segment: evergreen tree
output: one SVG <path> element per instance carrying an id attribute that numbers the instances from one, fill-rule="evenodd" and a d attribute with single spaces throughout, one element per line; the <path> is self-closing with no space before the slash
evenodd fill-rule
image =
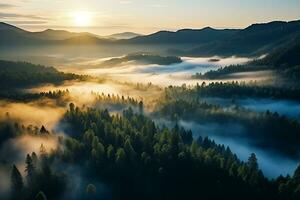
<path id="1" fill-rule="evenodd" d="M 41 191 L 39 192 L 38 193 L 35 198 L 35 200 L 47 200 L 47 198 L 45 194 Z"/>
<path id="2" fill-rule="evenodd" d="M 126 154 L 123 148 L 119 148 L 116 153 L 116 157 L 115 155 L 116 159 L 115 157 L 116 160 L 115 160 L 117 164 L 121 164 L 124 163 L 124 162 L 126 158 Z"/>
<path id="3" fill-rule="evenodd" d="M 11 191 L 12 199 L 19 199 L 21 197 L 23 190 L 24 185 L 23 183 L 23 179 L 21 174 L 18 169 L 14 164 L 12 169 L 11 176 Z"/>
<path id="4" fill-rule="evenodd" d="M 300 182 L 300 164 L 295 171 L 293 176 L 293 180 L 294 178 L 299 184 Z"/>
<path id="5" fill-rule="evenodd" d="M 258 171 L 258 164 L 257 159 L 255 153 L 251 153 L 250 158 L 249 156 L 247 164 L 251 171 L 252 170 L 254 172 Z"/>
<path id="6" fill-rule="evenodd" d="M 107 148 L 107 158 L 110 160 L 114 160 L 115 156 L 115 151 L 113 146 L 111 145 L 110 144 Z"/>
<path id="7" fill-rule="evenodd" d="M 27 173 L 26 180 L 27 178 L 27 182 L 29 185 L 32 184 L 34 178 L 35 172 L 35 167 L 32 159 L 30 155 L 28 154 L 27 153 L 25 164 L 26 162 L 25 171 Z"/>

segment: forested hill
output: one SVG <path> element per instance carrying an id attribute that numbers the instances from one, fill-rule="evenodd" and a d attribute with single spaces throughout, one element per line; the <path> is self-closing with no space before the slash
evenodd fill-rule
<path id="1" fill-rule="evenodd" d="M 230 37 L 225 40 L 210 44 L 197 47 L 185 52 L 187 55 L 191 55 L 195 56 L 204 55 L 256 55 L 269 52 L 278 47 L 285 44 L 289 44 L 291 41 L 300 36 L 300 20 L 288 22 L 277 21 L 261 24 L 255 24 L 251 25 L 245 29 L 241 30 L 234 34 Z"/>
<path id="2" fill-rule="evenodd" d="M 274 50 L 265 57 L 264 58 L 252 61 L 243 65 L 232 65 L 220 68 L 218 70 L 214 70 L 207 72 L 204 74 L 197 74 L 192 77 L 196 78 L 213 79 L 218 79 L 226 76 L 233 73 L 246 72 L 258 71 L 263 70 L 274 70 L 279 76 L 285 80 L 289 81 L 293 81 L 296 85 L 299 84 L 300 72 L 300 37 L 298 37 L 284 45 L 282 45 Z"/>
<path id="3" fill-rule="evenodd" d="M 294 67 L 300 65 L 300 37 L 295 40 L 293 40 L 288 44 L 284 46 L 278 48 L 268 55 L 263 59 L 257 61 L 258 64 L 262 65 L 266 65 L 273 66 L 276 68 L 281 68 L 286 69 L 292 67 Z"/>
<path id="4" fill-rule="evenodd" d="M 35 65 L 30 63 L 24 62 L 16 62 L 0 60 L 0 88 L 6 89 L 15 88 L 20 88 L 42 84 L 47 83 L 61 83 L 62 81 L 83 78 L 82 76 L 77 75 L 69 73 L 64 73 L 59 71 L 53 67 L 47 67 L 40 65 Z"/>

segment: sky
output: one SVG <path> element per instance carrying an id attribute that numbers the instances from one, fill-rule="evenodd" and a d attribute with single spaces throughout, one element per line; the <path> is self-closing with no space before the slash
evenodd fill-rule
<path id="1" fill-rule="evenodd" d="M 300 0 L 80 0 L 0 0 L 0 21 L 6 22 L 31 31 L 39 31 L 50 28 L 55 29 L 62 29 L 79 32 L 90 32 L 101 35 L 108 35 L 114 33 L 129 31 L 145 34 L 161 30 L 177 30 L 183 28 L 201 28 L 209 26 L 215 28 L 243 28 L 254 23 L 260 23 L 278 20 L 290 21 L 300 19 Z"/>

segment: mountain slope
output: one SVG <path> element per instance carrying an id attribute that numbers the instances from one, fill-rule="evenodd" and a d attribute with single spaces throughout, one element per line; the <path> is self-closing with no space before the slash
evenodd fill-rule
<path id="1" fill-rule="evenodd" d="M 284 21 L 276 21 L 272 22 L 263 24 L 254 24 L 250 26 L 245 29 L 239 31 L 234 34 L 226 40 L 219 41 L 215 43 L 211 43 L 207 45 L 198 47 L 190 50 L 185 53 L 191 55 L 232 55 L 255 54 L 260 54 L 268 52 L 281 45 L 287 43 L 294 38 L 300 36 L 300 21 L 282 22 Z"/>
<path id="2" fill-rule="evenodd" d="M 245 56 L 258 55 L 268 53 L 280 46 L 285 45 L 291 41 L 300 37 L 300 20 L 288 22 L 277 21 L 261 24 L 254 24 L 242 30 L 236 29 L 215 29 L 208 27 L 201 29 L 183 29 L 175 32 L 165 31 L 157 32 L 149 35 L 139 36 L 129 39 L 117 39 L 100 37 L 96 35 L 88 33 L 75 33 L 62 30 L 53 30 L 49 29 L 41 32 L 29 32 L 8 24 L 0 23 L 0 45 L 25 45 L 32 44 L 37 45 L 41 44 L 45 45 L 52 44 L 63 44 L 67 45 L 74 44 L 101 44 L 132 45 L 162 45 L 166 44 L 170 46 L 176 48 L 176 45 L 180 45 L 184 44 L 186 49 L 174 49 L 171 54 L 190 56 L 206 56 L 217 55 L 224 56 L 241 55 Z M 114 35 L 116 37 L 133 37 L 135 33 L 123 33 Z"/>
<path id="3" fill-rule="evenodd" d="M 81 76 L 69 73 L 63 73 L 52 67 L 48 67 L 40 65 L 35 65 L 30 63 L 24 62 L 16 62 L 10 61 L 0 60 L 0 84 L 1 94 L 6 93 L 10 93 L 11 89 L 20 88 L 24 88 L 30 86 L 34 86 L 47 83 L 51 83 L 55 84 L 60 83 L 67 80 L 72 80 L 79 79 Z"/>
<path id="4" fill-rule="evenodd" d="M 189 29 L 185 29 L 179 30 L 175 32 L 166 31 L 162 31 L 152 34 L 144 36 L 141 36 L 130 39 L 126 41 L 126 43 L 135 44 L 174 44 L 191 43 L 193 44 L 206 43 L 218 40 L 225 39 L 225 38 L 230 36 L 238 31 L 239 30 L 233 30 L 229 29 L 219 30 L 213 29 L 209 27 L 208 27 L 201 29 L 197 30 Z"/>
<path id="5" fill-rule="evenodd" d="M 272 51 L 265 57 L 261 59 L 255 60 L 243 65 L 232 65 L 206 72 L 205 74 L 196 74 L 193 78 L 208 79 L 221 79 L 227 77 L 231 74 L 245 72 L 249 72 L 267 70 L 271 70 L 277 74 L 277 76 L 281 78 L 286 84 L 286 85 L 290 85 L 294 87 L 300 87 L 300 36 L 296 39 L 292 40 L 284 45 L 279 46 Z"/>
<path id="6" fill-rule="evenodd" d="M 124 32 L 122 33 L 118 33 L 107 36 L 107 38 L 110 38 L 119 39 L 117 40 L 122 39 L 129 39 L 134 38 L 142 35 L 137 33 L 131 32 Z"/>
<path id="7" fill-rule="evenodd" d="M 99 37 L 99 36 L 89 33 L 86 32 L 80 33 L 71 32 L 63 30 L 59 30 L 47 29 L 47 30 L 39 32 L 30 32 L 31 35 L 37 38 L 48 40 L 64 40 L 68 39 L 72 37 L 84 36 Z"/>
<path id="8" fill-rule="evenodd" d="M 0 22 L 0 31 L 7 30 L 9 30 L 19 32 L 24 32 L 22 33 L 26 32 L 26 31 L 22 29 L 12 25 L 2 22 Z"/>
<path id="9" fill-rule="evenodd" d="M 108 39 L 104 39 L 97 35 L 85 32 L 79 33 L 71 32 L 63 30 L 58 30 L 48 29 L 44 31 L 38 32 L 32 32 L 24 30 L 6 23 L 0 22 L 0 44 L 5 45 L 39 45 L 44 44 L 42 45 L 53 44 L 61 44 L 70 43 L 71 39 L 72 41 L 79 41 L 73 38 L 81 38 L 80 41 L 82 42 L 82 38 L 86 38 L 83 41 L 88 41 L 89 45 L 92 40 L 95 43 L 100 43 L 105 41 Z"/>

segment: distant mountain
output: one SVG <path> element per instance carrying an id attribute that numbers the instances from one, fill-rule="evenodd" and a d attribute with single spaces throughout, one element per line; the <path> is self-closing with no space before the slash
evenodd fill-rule
<path id="1" fill-rule="evenodd" d="M 26 32 L 26 31 L 22 29 L 12 25 L 2 22 L 0 22 L 0 31 L 7 31 L 7 30 L 19 32 Z"/>
<path id="2" fill-rule="evenodd" d="M 48 40 L 64 40 L 68 39 L 72 37 L 87 36 L 95 37 L 96 38 L 100 38 L 100 36 L 86 32 L 82 33 L 79 33 L 71 32 L 63 30 L 59 30 L 47 29 L 47 30 L 39 32 L 31 32 L 31 35 L 37 38 Z"/>
<path id="3" fill-rule="evenodd" d="M 112 39 L 101 38 L 91 35 L 86 34 L 83 34 L 79 35 L 57 42 L 57 44 L 77 44 L 81 45 L 88 44 L 96 44 L 94 45 L 101 44 L 111 44 L 116 40 Z"/>
<path id="4" fill-rule="evenodd" d="M 259 55 L 267 53 L 294 40 L 300 36 L 300 21 L 290 21 L 292 22 L 277 21 L 273 22 L 260 24 L 253 24 L 244 29 L 215 29 L 208 27 L 201 29 L 183 29 L 175 32 L 167 31 L 161 31 L 148 35 L 138 36 L 134 33 L 128 32 L 112 35 L 108 38 L 88 33 L 75 33 L 62 30 L 54 30 L 50 29 L 39 32 L 30 32 L 8 24 L 0 23 L 0 45 L 29 45 L 67 44 L 93 44 L 135 45 L 150 45 L 154 46 L 163 45 L 168 45 L 169 50 L 169 54 L 184 56 L 210 56 L 214 55 L 225 56 L 239 55 L 246 56 Z M 177 50 L 178 45 L 185 46 Z M 127 37 L 131 39 L 123 39 Z"/>
<path id="5" fill-rule="evenodd" d="M 24 30 L 12 25 L 1 22 L 0 25 L 0 44 L 4 45 L 23 44 L 34 43 L 39 41 L 35 41 L 35 39 L 31 38 L 29 35 L 30 32 Z"/>
<path id="6" fill-rule="evenodd" d="M 260 24 L 254 24 L 248 27 L 233 34 L 225 40 L 220 40 L 216 42 L 203 45 L 185 52 L 185 54 L 190 55 L 235 55 L 260 54 L 265 53 L 271 51 L 275 48 L 288 42 L 296 38 L 300 35 L 300 21 L 282 22 L 284 21 L 277 21 L 268 23 Z"/>
<path id="7" fill-rule="evenodd" d="M 118 33 L 107 36 L 107 38 L 110 38 L 119 39 L 117 40 L 122 39 L 129 39 L 134 38 L 142 35 L 137 33 L 131 32 L 124 32 L 122 33 Z"/>
<path id="8" fill-rule="evenodd" d="M 224 39 L 234 34 L 240 30 L 231 29 L 227 29 L 219 30 L 208 27 L 205 28 L 197 30 L 191 29 L 185 29 L 179 30 L 175 32 L 165 31 L 161 31 L 153 34 L 142 36 L 140 36 L 127 40 L 126 43 L 137 44 L 199 44 L 217 41 Z"/>
<path id="9" fill-rule="evenodd" d="M 76 43 L 86 41 L 89 43 L 91 42 L 100 43 L 106 41 L 111 41 L 101 37 L 97 35 L 86 32 L 76 33 L 63 30 L 58 30 L 48 29 L 44 31 L 38 32 L 32 32 L 24 30 L 12 25 L 1 22 L 0 25 L 0 44 L 5 45 L 28 45 L 28 44 L 32 45 L 63 44 L 65 43 L 70 44 L 71 41 L 74 41 Z"/>

